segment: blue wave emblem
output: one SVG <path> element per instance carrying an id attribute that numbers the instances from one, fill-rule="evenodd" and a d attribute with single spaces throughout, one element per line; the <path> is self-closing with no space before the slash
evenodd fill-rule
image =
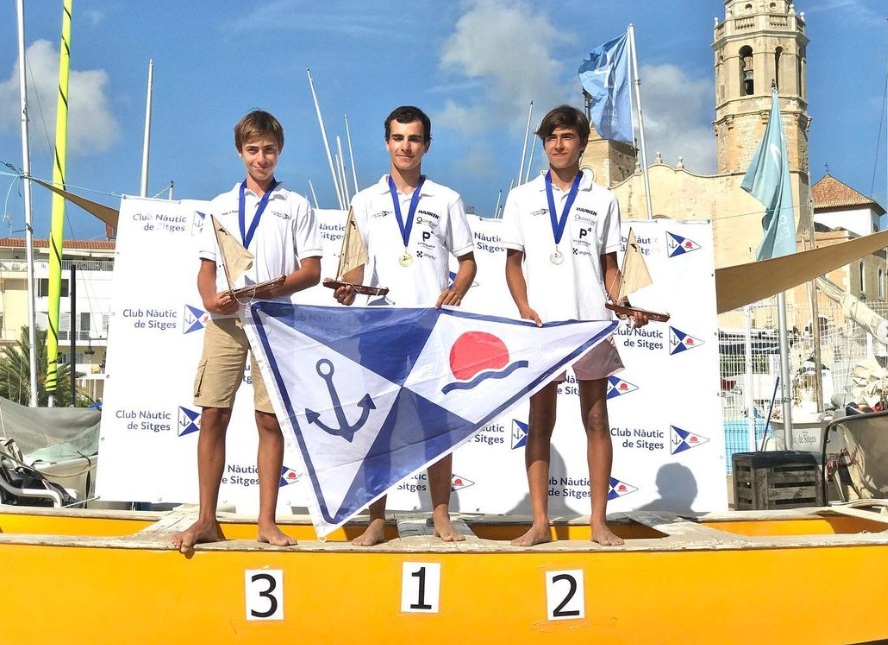
<path id="1" fill-rule="evenodd" d="M 445 385 L 442 389 L 442 393 L 446 394 L 453 390 L 458 390 L 471 389 L 475 387 L 480 383 L 488 379 L 498 379 L 505 378 L 518 369 L 528 367 L 528 361 L 516 361 L 500 371 L 491 371 L 480 373 L 469 381 L 456 381 Z"/>

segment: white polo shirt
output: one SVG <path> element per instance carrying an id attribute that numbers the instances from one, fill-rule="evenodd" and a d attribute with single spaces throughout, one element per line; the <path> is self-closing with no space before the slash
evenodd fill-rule
<path id="1" fill-rule="evenodd" d="M 351 204 L 357 225 L 368 252 L 369 261 L 365 271 L 364 284 L 389 288 L 388 301 L 399 306 L 431 306 L 436 302 L 440 294 L 449 285 L 449 254 L 460 257 L 472 251 L 474 247 L 462 200 L 455 191 L 427 179 L 422 185 L 407 249 L 412 257 L 412 263 L 405 267 L 400 264 L 399 259 L 405 250 L 388 183 L 388 175 L 384 175 L 378 183 L 361 191 L 353 197 Z M 400 207 L 405 224 L 412 196 L 398 192 Z"/>
<path id="2" fill-rule="evenodd" d="M 322 249 L 313 211 L 307 200 L 300 195 L 284 188 L 279 184 L 272 192 L 248 248 L 255 258 L 252 266 L 233 282 L 235 288 L 257 283 L 291 273 L 299 268 L 300 261 L 308 257 L 321 257 Z M 219 292 L 228 290 L 228 284 L 218 251 L 218 247 L 209 218 L 211 212 L 234 238 L 242 242 L 239 221 L 239 193 L 241 184 L 237 183 L 230 191 L 221 194 L 210 202 L 210 207 L 200 240 L 199 258 L 217 262 L 216 285 Z M 248 231 L 260 199 L 251 189 L 245 189 L 245 224 Z M 290 296 L 274 299 L 281 302 L 290 302 Z M 238 315 L 224 316 L 213 314 L 213 318 L 234 317 Z"/>
<path id="3" fill-rule="evenodd" d="M 565 259 L 561 264 L 554 264 L 549 258 L 556 248 L 546 194 L 544 173 L 528 183 L 513 189 L 508 196 L 503 213 L 502 243 L 506 248 L 524 252 L 524 273 L 527 285 L 528 304 L 546 322 L 565 320 L 611 320 L 611 313 L 604 307 L 605 296 L 600 255 L 620 250 L 621 242 L 619 206 L 616 197 L 610 190 L 593 182 L 591 174 L 584 171 L 576 198 L 568 217 L 558 249 Z M 556 215 L 562 215 L 568 193 L 552 184 Z"/>

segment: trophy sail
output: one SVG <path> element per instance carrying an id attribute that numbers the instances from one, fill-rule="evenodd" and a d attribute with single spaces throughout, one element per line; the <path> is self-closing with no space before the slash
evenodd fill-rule
<path id="1" fill-rule="evenodd" d="M 356 293 L 364 295 L 378 295 L 385 296 L 388 292 L 388 288 L 371 287 L 343 281 L 344 276 L 353 270 L 366 265 L 369 259 L 365 245 L 356 224 L 353 210 L 349 209 L 348 215 L 345 227 L 337 270 L 336 279 L 325 278 L 322 282 L 324 286 L 335 289 L 342 286 L 349 286 L 354 289 Z"/>
<path id="2" fill-rule="evenodd" d="M 617 300 L 621 301 L 642 288 L 654 284 L 651 277 L 633 229 L 629 229 L 626 250 L 624 254 L 621 269 L 621 281 Z M 636 313 L 641 313 L 647 315 L 649 319 L 664 322 L 669 320 L 669 314 L 653 312 L 630 306 L 625 306 L 608 302 L 605 307 L 621 315 L 631 316 Z"/>

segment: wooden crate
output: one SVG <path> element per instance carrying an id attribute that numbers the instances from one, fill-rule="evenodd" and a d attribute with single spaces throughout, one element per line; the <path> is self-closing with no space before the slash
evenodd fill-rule
<path id="1" fill-rule="evenodd" d="M 824 506 L 822 487 L 822 470 L 812 453 L 799 451 L 773 451 L 753 453 L 734 453 L 733 461 L 734 506 L 736 510 L 773 510 L 799 507 Z"/>

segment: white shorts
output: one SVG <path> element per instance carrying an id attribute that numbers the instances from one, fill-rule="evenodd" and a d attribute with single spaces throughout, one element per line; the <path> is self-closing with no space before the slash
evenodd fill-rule
<path id="1" fill-rule="evenodd" d="M 578 381 L 588 381 L 602 379 L 621 371 L 624 367 L 612 335 L 610 335 L 583 355 L 572 367 L 575 376 Z M 566 372 L 562 372 L 553 382 L 559 383 L 566 380 Z"/>

